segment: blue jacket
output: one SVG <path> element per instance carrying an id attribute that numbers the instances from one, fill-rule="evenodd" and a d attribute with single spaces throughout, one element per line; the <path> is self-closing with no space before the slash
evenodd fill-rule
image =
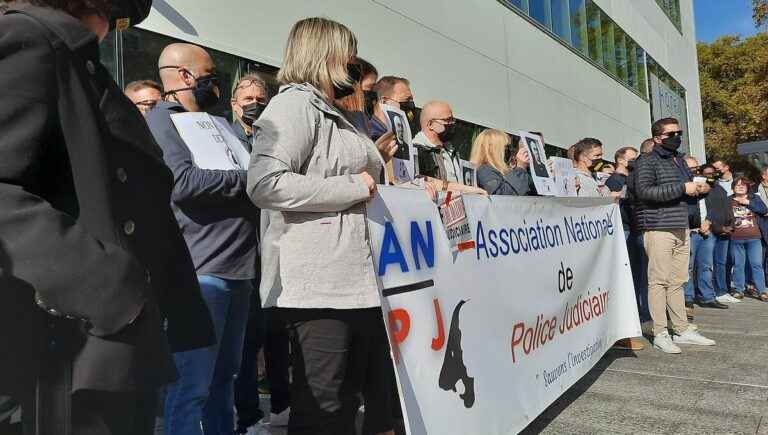
<path id="1" fill-rule="evenodd" d="M 171 119 L 172 114 L 185 112 L 184 108 L 177 103 L 162 101 L 147 116 L 147 123 L 158 144 L 162 148 L 164 161 L 171 170 L 174 181 L 171 199 L 173 211 L 191 254 L 197 274 L 206 274 L 233 280 L 249 280 L 257 277 L 256 262 L 259 232 L 259 211 L 251 202 L 246 193 L 247 174 L 245 170 L 214 170 L 201 168 L 194 163 L 192 153 L 178 133 Z"/>
<path id="2" fill-rule="evenodd" d="M 505 195 L 526 196 L 529 192 L 528 172 L 520 168 L 514 168 L 505 175 L 490 165 L 485 164 L 479 167 L 477 171 L 477 178 L 478 186 L 486 190 L 489 195 Z"/>

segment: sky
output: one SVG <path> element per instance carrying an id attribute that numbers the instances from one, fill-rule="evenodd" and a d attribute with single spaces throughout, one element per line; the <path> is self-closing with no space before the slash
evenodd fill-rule
<path id="1" fill-rule="evenodd" d="M 753 35 L 757 32 L 752 17 L 751 0 L 693 0 L 695 13 L 697 40 L 704 42 L 711 42 L 724 35 L 731 34 L 737 34 L 745 37 Z"/>

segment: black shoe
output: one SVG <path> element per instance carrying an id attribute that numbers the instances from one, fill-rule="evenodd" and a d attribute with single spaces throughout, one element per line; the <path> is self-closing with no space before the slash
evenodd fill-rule
<path id="1" fill-rule="evenodd" d="M 685 307 L 687 308 L 692 309 L 694 308 L 694 304 L 693 302 L 685 301 Z"/>
<path id="2" fill-rule="evenodd" d="M 730 307 L 729 306 L 716 300 L 714 300 L 710 302 L 700 303 L 698 304 L 702 307 L 708 308 L 723 309 L 727 309 Z"/>

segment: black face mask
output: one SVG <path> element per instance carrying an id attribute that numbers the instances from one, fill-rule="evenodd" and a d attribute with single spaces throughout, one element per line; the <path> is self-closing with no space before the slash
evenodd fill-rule
<path id="1" fill-rule="evenodd" d="M 196 85 L 192 90 L 200 111 L 205 111 L 212 108 L 218 104 L 220 99 L 220 94 L 217 93 L 219 82 L 218 77 L 214 74 L 210 74 L 198 77 L 196 81 Z"/>
<path id="2" fill-rule="evenodd" d="M 368 115 L 372 115 L 374 110 L 375 105 L 377 100 L 377 95 L 375 91 L 364 91 L 365 110 Z"/>
<path id="3" fill-rule="evenodd" d="M 219 77 L 215 74 L 208 74 L 206 75 L 197 77 L 195 86 L 167 91 L 164 93 L 164 97 L 171 95 L 175 95 L 177 92 L 191 90 L 198 106 L 198 111 L 206 111 L 219 104 L 220 94 L 216 92 L 219 88 Z M 178 69 L 183 69 L 178 66 L 164 66 L 159 69 L 175 68 Z"/>
<path id="4" fill-rule="evenodd" d="M 242 107 L 243 113 L 242 118 L 242 122 L 249 127 L 253 125 L 255 121 L 259 118 L 264 109 L 265 109 L 266 105 L 258 102 L 253 102 Z"/>
<path id="5" fill-rule="evenodd" d="M 400 107 L 400 109 L 406 113 L 415 111 L 416 109 L 415 103 L 411 100 L 407 100 L 409 101 L 401 102 L 399 103 Z"/>
<path id="6" fill-rule="evenodd" d="M 450 142 L 454 138 L 456 131 L 456 124 L 455 122 L 451 124 L 444 124 L 444 131 L 438 134 L 439 139 L 444 143 Z"/>
<path id="7" fill-rule="evenodd" d="M 679 149 L 682 143 L 682 137 L 678 135 L 670 137 L 664 138 L 662 141 L 662 146 L 667 149 L 673 151 Z"/>
<path id="8" fill-rule="evenodd" d="M 362 73 L 360 65 L 351 63 L 347 63 L 347 73 L 349 80 L 353 84 L 345 84 L 340 86 L 338 85 L 334 85 L 334 99 L 341 99 L 355 93 L 355 89 L 354 85 L 361 82 L 362 78 Z"/>
<path id="9" fill-rule="evenodd" d="M 140 23 L 149 15 L 152 4 L 152 0 L 112 0 L 109 12 L 110 30 L 124 30 Z"/>
<path id="10" fill-rule="evenodd" d="M 414 123 L 416 120 L 416 108 L 415 103 L 411 100 L 399 103 L 401 109 L 406 115 L 410 123 Z"/>

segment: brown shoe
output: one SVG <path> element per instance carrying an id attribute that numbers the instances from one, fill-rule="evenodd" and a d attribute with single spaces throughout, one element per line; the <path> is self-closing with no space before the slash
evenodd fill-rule
<path id="1" fill-rule="evenodd" d="M 737 291 L 734 290 L 730 292 L 731 296 L 737 299 L 742 300 L 744 297 L 745 296 L 741 293 Z"/>
<path id="2" fill-rule="evenodd" d="M 636 351 L 643 350 L 645 346 L 639 339 L 633 338 L 627 338 L 616 341 L 614 348 L 622 350 L 627 350 Z"/>
<path id="3" fill-rule="evenodd" d="M 768 302 L 768 292 L 760 294 L 759 299 L 760 300 L 764 302 Z"/>

